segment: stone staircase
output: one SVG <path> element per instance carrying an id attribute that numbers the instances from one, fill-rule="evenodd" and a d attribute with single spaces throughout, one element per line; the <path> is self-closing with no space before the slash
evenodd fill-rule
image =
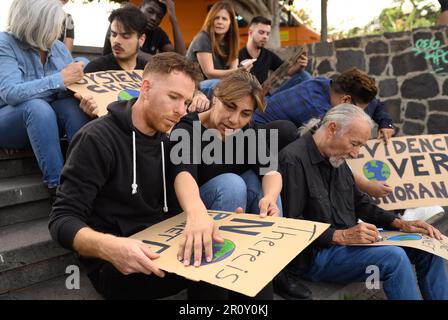
<path id="1" fill-rule="evenodd" d="M 80 289 L 68 290 L 65 283 L 67 278 L 66 269 L 69 265 L 78 265 L 75 255 L 62 248 L 52 241 L 47 226 L 50 209 L 49 195 L 42 183 L 42 178 L 34 156 L 31 150 L 17 152 L 11 155 L 7 154 L 0 149 L 0 300 L 23 299 L 103 299 L 94 289 L 81 269 Z M 380 290 L 367 290 L 363 284 L 353 284 L 346 286 L 327 283 L 310 283 L 305 283 L 313 290 L 313 299 L 385 299 L 384 293 Z M 448 219 L 447 215 L 434 223 L 447 235 L 448 229 Z M 186 299 L 185 291 L 168 299 Z M 276 295 L 275 299 L 283 299 Z"/>
<path id="2" fill-rule="evenodd" d="M 8 155 L 4 150 L 0 150 L 0 299 L 14 299 L 15 292 L 53 280 L 64 275 L 67 266 L 76 264 L 76 260 L 73 254 L 62 248 L 52 241 L 47 227 L 50 210 L 49 194 L 42 182 L 42 177 L 34 156 L 31 150 L 20 151 Z M 34 299 L 39 296 L 48 298 L 52 297 L 50 292 L 46 293 L 38 288 L 32 294 L 24 298 Z M 63 282 L 63 287 L 65 290 L 65 282 Z M 89 285 L 88 281 L 84 282 Z"/>

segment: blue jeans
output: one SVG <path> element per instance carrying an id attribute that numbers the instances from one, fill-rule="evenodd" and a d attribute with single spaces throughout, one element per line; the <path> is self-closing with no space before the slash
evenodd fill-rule
<path id="1" fill-rule="evenodd" d="M 6 148 L 20 149 L 25 148 L 31 145 L 43 175 L 44 183 L 50 188 L 56 187 L 59 183 L 60 172 L 63 166 L 63 158 L 60 146 L 59 135 L 59 128 L 63 128 L 67 134 L 69 143 L 76 132 L 91 119 L 79 108 L 79 101 L 74 98 L 67 97 L 48 102 L 43 99 L 34 99 L 26 101 L 15 106 L 5 106 L 0 109 L 0 146 Z"/>
<path id="2" fill-rule="evenodd" d="M 220 79 L 207 79 L 209 80 L 204 80 L 199 83 L 199 90 L 205 95 L 206 95 L 209 100 L 213 97 L 213 91 L 216 86 L 220 81 Z"/>
<path id="3" fill-rule="evenodd" d="M 240 176 L 236 174 L 230 173 L 222 174 L 211 179 L 200 187 L 200 196 L 207 209 L 234 212 L 238 207 L 242 208 L 244 212 L 256 214 L 259 214 L 259 209 L 258 204 L 263 195 L 261 183 L 257 175 L 252 170 L 248 170 Z M 277 205 L 281 214 L 282 210 L 281 199 L 279 197 L 277 201 Z"/>
<path id="4" fill-rule="evenodd" d="M 276 89 L 275 88 L 274 92 L 271 94 L 274 95 L 280 92 L 288 89 L 302 82 L 312 78 L 312 77 L 307 71 L 303 70 L 295 74 L 290 78 L 284 82 Z"/>
<path id="5" fill-rule="evenodd" d="M 444 263 L 444 259 L 426 252 L 416 249 L 393 246 L 360 247 L 352 246 L 334 246 L 320 250 L 316 255 L 313 263 L 309 269 L 300 275 L 304 278 L 316 282 L 320 281 L 335 282 L 345 284 L 353 282 L 364 282 L 372 273 L 366 273 L 366 268 L 373 265 L 378 267 L 384 290 L 389 299 L 412 300 L 421 299 L 418 286 L 424 299 L 433 300 L 448 300 L 448 278 Z M 415 264 L 417 280 L 411 265 Z"/>

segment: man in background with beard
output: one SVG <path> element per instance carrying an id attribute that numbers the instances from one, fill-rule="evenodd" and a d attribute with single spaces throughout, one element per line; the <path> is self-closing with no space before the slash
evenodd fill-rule
<path id="1" fill-rule="evenodd" d="M 265 48 L 269 40 L 271 32 L 271 20 L 261 16 L 255 16 L 249 24 L 248 39 L 246 46 L 241 49 L 239 53 L 239 62 L 243 61 L 247 59 L 257 59 L 253 64 L 251 71 L 261 84 L 267 79 L 270 71 L 274 71 L 280 67 L 284 61 L 277 55 L 273 52 Z M 277 88 L 275 92 L 279 92 L 287 89 L 295 85 L 311 78 L 311 76 L 305 69 L 308 63 L 309 62 L 305 51 L 294 65 L 292 65 L 288 70 L 288 75 L 292 77 L 283 83 Z M 271 88 L 265 88 L 266 91 Z"/>
<path id="2" fill-rule="evenodd" d="M 147 61 L 151 55 L 162 52 L 176 52 L 182 55 L 185 55 L 186 51 L 185 45 L 175 11 L 174 0 L 144 0 L 140 8 L 141 12 L 145 15 L 147 27 L 145 31 L 146 39 L 140 50 L 139 55 L 140 58 Z M 171 42 L 165 31 L 159 26 L 163 19 L 168 12 L 169 19 L 173 32 L 174 46 Z M 103 51 L 103 55 L 109 54 L 112 50 L 110 42 L 108 41 L 110 34 L 110 27 L 106 35 Z"/>

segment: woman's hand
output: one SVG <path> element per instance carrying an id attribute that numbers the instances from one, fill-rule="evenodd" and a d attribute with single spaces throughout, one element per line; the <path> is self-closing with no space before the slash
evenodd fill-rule
<path id="1" fill-rule="evenodd" d="M 280 211 L 276 203 L 276 199 L 271 198 L 266 196 L 259 200 L 260 217 L 273 216 L 278 217 L 280 213 Z"/>
<path id="2" fill-rule="evenodd" d="M 63 80 L 66 87 L 79 81 L 83 78 L 84 74 L 83 69 L 83 63 L 81 62 L 74 62 L 69 64 L 63 69 L 60 71 Z"/>

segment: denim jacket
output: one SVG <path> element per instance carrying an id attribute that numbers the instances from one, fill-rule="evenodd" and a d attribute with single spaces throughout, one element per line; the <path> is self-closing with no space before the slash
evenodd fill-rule
<path id="1" fill-rule="evenodd" d="M 0 32 L 0 108 L 9 105 L 14 106 L 26 101 L 37 98 L 48 99 L 56 93 L 65 91 L 64 82 L 60 73 L 65 66 L 73 61 L 72 57 L 62 42 L 56 41 L 53 46 L 49 49 L 46 63 L 42 65 L 38 51 L 27 44 L 18 40 L 10 34 L 6 32 Z"/>

